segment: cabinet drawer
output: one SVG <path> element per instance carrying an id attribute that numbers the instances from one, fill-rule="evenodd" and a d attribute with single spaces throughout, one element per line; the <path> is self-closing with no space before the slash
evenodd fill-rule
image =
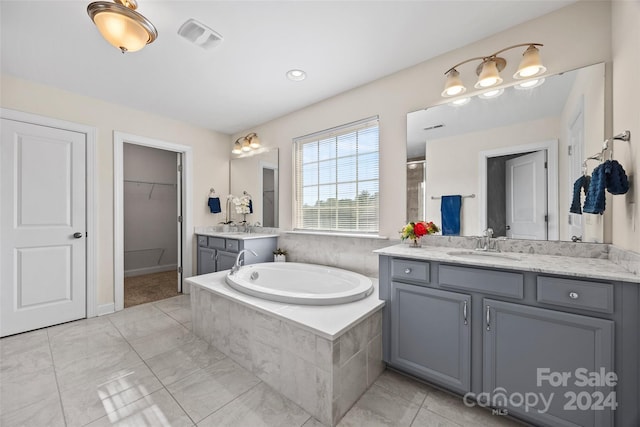
<path id="1" fill-rule="evenodd" d="M 391 268 L 392 278 L 400 281 L 404 280 L 416 283 L 429 283 L 430 279 L 430 265 L 428 262 L 424 262 L 400 259 L 393 259 L 391 263 Z"/>
<path id="2" fill-rule="evenodd" d="M 208 245 L 208 241 L 207 236 L 197 236 L 198 247 L 199 246 L 205 247 Z"/>
<path id="3" fill-rule="evenodd" d="M 580 280 L 538 276 L 537 279 L 537 301 L 543 303 L 589 310 L 607 313 L 613 313 L 613 285 L 609 283 L 603 283 Z"/>
<path id="4" fill-rule="evenodd" d="M 225 247 L 225 240 L 224 238 L 214 237 L 209 237 L 208 240 L 208 247 L 218 249 L 224 249 Z"/>
<path id="5" fill-rule="evenodd" d="M 238 252 L 239 248 L 239 242 L 238 240 L 226 239 L 225 250 L 233 252 Z"/>
<path id="6" fill-rule="evenodd" d="M 446 288 L 459 289 L 514 298 L 522 299 L 524 294 L 524 278 L 522 273 L 517 273 L 447 265 L 440 265 L 439 270 L 439 286 Z"/>

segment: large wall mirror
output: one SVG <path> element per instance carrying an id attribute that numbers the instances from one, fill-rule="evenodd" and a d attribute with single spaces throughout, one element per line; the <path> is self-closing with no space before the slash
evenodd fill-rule
<path id="1" fill-rule="evenodd" d="M 585 158 L 599 152 L 605 136 L 605 64 L 596 64 L 556 75 L 472 97 L 466 102 L 443 104 L 409 113 L 407 119 L 407 220 L 426 219 L 441 223 L 440 198 L 446 195 L 462 195 L 460 235 L 478 236 L 487 228 L 492 228 L 496 237 L 545 240 L 579 240 L 589 242 L 604 242 L 604 219 L 611 213 L 605 211 L 605 216 L 586 214 L 569 214 L 574 182 L 583 172 L 582 164 Z M 588 165 L 587 174 L 598 164 L 591 161 Z"/>
<path id="2" fill-rule="evenodd" d="M 230 194 L 239 197 L 246 193 L 252 200 L 253 213 L 246 216 L 246 220 L 252 224 L 259 223 L 264 227 L 278 227 L 278 181 L 279 168 L 277 148 L 261 148 L 232 158 L 230 162 Z M 231 219 L 238 222 L 243 220 L 243 215 L 238 214 L 231 208 Z"/>

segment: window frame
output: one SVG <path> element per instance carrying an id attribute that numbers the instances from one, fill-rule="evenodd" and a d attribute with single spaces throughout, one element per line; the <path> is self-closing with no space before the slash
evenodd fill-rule
<path id="1" fill-rule="evenodd" d="M 380 129 L 379 116 L 374 116 L 292 139 L 292 173 L 293 179 L 292 228 L 293 232 L 350 235 L 356 235 L 377 236 L 380 230 Z M 319 191 L 321 185 L 334 185 L 336 189 L 336 206 L 326 210 L 330 211 L 334 208 L 336 217 L 332 221 L 331 227 L 320 227 L 320 217 L 316 223 L 316 228 L 305 227 L 303 216 L 304 190 L 302 179 L 304 175 L 303 159 L 300 157 L 306 144 L 318 143 L 334 139 L 336 146 L 332 156 L 322 160 L 318 157 L 314 162 L 307 162 L 306 164 L 315 163 L 320 171 L 321 161 L 334 161 L 336 172 L 336 176 L 332 181 L 321 184 L 319 178 L 315 185 Z M 376 198 L 369 207 L 374 213 L 371 228 L 360 228 L 360 220 L 356 219 L 351 228 L 340 228 L 338 185 L 351 183 L 356 185 L 356 192 L 353 199 L 355 203 L 361 192 L 358 183 L 373 182 L 377 187 L 377 192 L 370 196 Z M 370 153 L 376 153 L 374 161 L 376 165 L 375 178 L 368 177 L 362 180 L 358 175 L 358 169 L 356 169 L 354 180 L 340 181 L 338 177 L 339 171 L 338 166 L 339 160 L 353 157 L 355 165 L 359 165 L 360 157 Z M 361 151 L 356 143 L 353 154 L 340 156 L 338 145 L 341 136 L 356 132 L 356 141 L 358 141 L 358 132 L 367 130 L 376 128 L 376 149 L 372 151 Z M 354 205 L 351 209 L 344 209 L 343 212 L 353 212 L 357 215 L 362 214 L 365 209 Z M 319 196 L 316 200 L 321 200 Z"/>

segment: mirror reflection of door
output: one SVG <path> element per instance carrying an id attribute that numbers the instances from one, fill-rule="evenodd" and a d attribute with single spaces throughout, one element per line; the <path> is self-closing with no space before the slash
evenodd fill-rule
<path id="1" fill-rule="evenodd" d="M 487 158 L 487 226 L 493 229 L 495 237 L 504 236 L 511 238 L 546 240 L 548 235 L 547 218 L 548 213 L 547 200 L 547 184 L 546 149 L 529 153 L 521 153 Z"/>
<path id="2" fill-rule="evenodd" d="M 425 216 L 426 166 L 425 160 L 416 160 L 407 162 L 407 222 L 424 220 Z"/>
<path id="3" fill-rule="evenodd" d="M 276 185 L 276 169 L 263 166 L 262 171 L 262 192 L 263 214 L 263 227 L 277 227 L 275 220 L 276 216 L 275 211 L 277 204 L 275 199 L 276 195 L 275 191 Z"/>

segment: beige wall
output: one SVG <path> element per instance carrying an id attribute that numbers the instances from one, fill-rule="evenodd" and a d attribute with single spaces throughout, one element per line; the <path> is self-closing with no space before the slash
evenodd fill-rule
<path id="1" fill-rule="evenodd" d="M 640 252 L 640 82 L 638 78 L 640 74 L 640 2 L 614 0 L 612 4 L 612 47 L 613 69 L 613 131 L 616 135 L 624 130 L 631 130 L 631 142 L 614 141 L 614 156 L 624 167 L 628 175 L 632 176 L 631 189 L 626 195 L 613 196 L 612 206 L 614 214 L 612 227 L 613 243 L 622 248 Z"/>
<path id="2" fill-rule="evenodd" d="M 97 131 L 97 170 L 98 262 L 97 270 L 98 282 L 98 304 L 107 304 L 113 301 L 113 130 L 193 147 L 194 160 L 193 173 L 193 217 L 194 225 L 211 225 L 215 223 L 213 215 L 207 213 L 206 202 L 210 187 L 228 189 L 228 163 L 230 156 L 231 138 L 227 135 L 196 127 L 185 123 L 135 110 L 87 97 L 3 75 L 0 82 L 0 103 L 2 107 L 95 127 Z"/>
<path id="3" fill-rule="evenodd" d="M 236 137 L 252 132 L 258 133 L 264 145 L 281 147 L 280 216 L 281 228 L 290 229 L 292 222 L 292 178 L 291 146 L 293 138 L 374 115 L 380 115 L 380 171 L 381 189 L 380 234 L 394 238 L 405 221 L 406 194 L 398 189 L 405 188 L 406 134 L 406 113 L 442 102 L 440 95 L 444 82 L 443 74 L 451 65 L 471 57 L 488 54 L 506 46 L 526 42 L 544 43 L 541 54 L 550 74 L 611 60 L 611 23 L 609 2 L 582 1 L 545 16 L 514 27 L 499 34 L 469 45 L 371 83 L 328 99 L 275 120 L 240 132 Z M 523 53 L 515 49 L 506 55 L 510 67 L 517 67 L 518 57 Z M 474 63 L 460 68 L 461 75 L 467 78 L 473 77 Z M 467 87 L 472 87 L 474 82 L 465 80 Z M 453 159 L 441 159 L 445 163 Z M 304 81 L 299 90 L 304 90 Z"/>
<path id="4" fill-rule="evenodd" d="M 438 196 L 450 194 L 456 194 L 467 195 L 475 192 L 477 198 L 463 198 L 461 213 L 461 235 L 467 236 L 476 235 L 481 235 L 483 228 L 479 221 L 480 203 L 484 202 L 480 199 L 479 164 L 480 152 L 513 146 L 519 146 L 559 139 L 559 120 L 555 118 L 547 118 L 517 124 L 428 141 L 426 145 L 427 175 L 427 193 L 426 218 L 440 222 L 440 200 L 432 200 L 431 196 Z M 453 159 L 441 162 L 437 159 Z"/>

